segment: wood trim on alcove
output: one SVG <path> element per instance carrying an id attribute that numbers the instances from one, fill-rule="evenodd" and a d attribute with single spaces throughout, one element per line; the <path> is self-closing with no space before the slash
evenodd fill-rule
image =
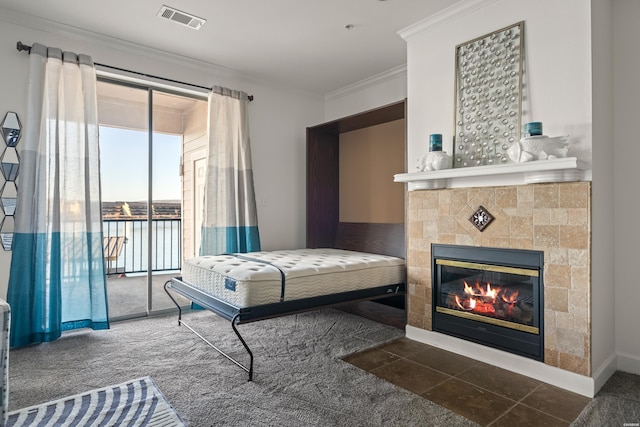
<path id="1" fill-rule="evenodd" d="M 406 100 L 315 126 L 307 128 L 307 215 L 306 244 L 308 248 L 332 247 L 352 250 L 389 255 L 405 258 L 405 224 L 341 223 L 339 216 L 339 154 L 340 134 L 405 118 L 406 114 Z M 401 328 L 406 326 L 406 310 L 370 301 L 347 305 L 344 310 L 356 314 Z"/>

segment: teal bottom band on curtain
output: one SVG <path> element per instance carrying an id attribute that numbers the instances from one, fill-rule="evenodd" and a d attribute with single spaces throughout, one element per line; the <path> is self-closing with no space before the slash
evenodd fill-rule
<path id="1" fill-rule="evenodd" d="M 61 336 L 61 299 L 59 286 L 50 288 L 47 284 L 59 263 L 52 260 L 49 265 L 43 264 L 42 255 L 37 254 L 46 254 L 51 245 L 59 245 L 59 233 L 50 236 L 38 234 L 14 233 L 12 248 L 12 259 L 7 298 L 12 310 L 12 321 L 10 339 L 11 347 L 18 347 L 35 343 L 53 341 Z"/>
<path id="2" fill-rule="evenodd" d="M 90 328 L 94 330 L 100 330 L 109 329 L 109 321 L 104 321 L 100 322 L 89 319 L 85 319 L 83 320 L 79 320 L 73 321 L 63 322 L 61 326 L 62 331 L 66 331 L 71 330 L 83 328 Z"/>
<path id="3" fill-rule="evenodd" d="M 200 255 L 214 255 L 226 253 L 243 253 L 261 251 L 260 244 L 259 232 L 257 226 L 223 227 L 203 227 L 202 228 Z"/>
<path id="4" fill-rule="evenodd" d="M 7 297 L 12 313 L 12 321 L 10 339 L 12 347 L 19 347 L 31 344 L 52 341 L 60 337 L 63 331 L 79 328 L 88 327 L 95 329 L 105 329 L 109 328 L 104 266 L 102 233 L 61 233 L 14 233 L 12 258 Z"/>

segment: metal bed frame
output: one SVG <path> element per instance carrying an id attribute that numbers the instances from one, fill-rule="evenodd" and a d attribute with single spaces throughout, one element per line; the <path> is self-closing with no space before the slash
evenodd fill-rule
<path id="1" fill-rule="evenodd" d="M 248 381 L 252 381 L 254 372 L 254 356 L 248 345 L 238 330 L 236 325 L 298 313 L 320 308 L 329 307 L 351 302 L 371 300 L 406 294 L 406 283 L 400 283 L 353 291 L 344 292 L 320 296 L 248 307 L 239 308 L 194 287 L 183 281 L 181 277 L 171 279 L 164 284 L 164 290 L 178 309 L 178 325 L 183 325 L 216 351 L 248 373 Z M 173 291 L 185 297 L 194 303 L 209 310 L 230 321 L 232 329 L 249 355 L 249 365 L 243 364 L 213 344 L 182 320 L 182 309 L 169 290 Z"/>

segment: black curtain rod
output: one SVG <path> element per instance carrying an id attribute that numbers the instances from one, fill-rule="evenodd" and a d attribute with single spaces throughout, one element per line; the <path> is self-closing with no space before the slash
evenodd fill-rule
<path id="1" fill-rule="evenodd" d="M 109 68 L 114 70 L 126 72 L 149 78 L 158 79 L 173 83 L 184 85 L 207 90 L 211 90 L 212 88 L 194 84 L 171 79 L 139 72 L 122 68 L 112 66 L 95 62 L 94 64 L 98 66 Z M 16 47 L 17 51 L 26 51 L 30 53 L 31 46 L 25 44 L 18 40 Z M 248 100 L 252 102 L 254 98 L 253 95 L 248 95 Z"/>

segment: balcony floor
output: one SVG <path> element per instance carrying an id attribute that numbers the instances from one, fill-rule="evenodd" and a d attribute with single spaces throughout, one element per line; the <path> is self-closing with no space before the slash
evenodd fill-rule
<path id="1" fill-rule="evenodd" d="M 107 290 L 109 309 L 109 319 L 114 320 L 147 315 L 147 276 L 143 274 L 131 274 L 127 275 L 111 275 L 107 276 Z M 180 276 L 180 272 L 169 272 L 161 274 L 153 274 L 152 279 L 152 312 L 176 308 L 165 292 L 163 287 L 165 282 L 173 277 Z M 174 294 L 174 296 L 181 305 L 188 306 L 190 302 L 185 298 Z"/>

